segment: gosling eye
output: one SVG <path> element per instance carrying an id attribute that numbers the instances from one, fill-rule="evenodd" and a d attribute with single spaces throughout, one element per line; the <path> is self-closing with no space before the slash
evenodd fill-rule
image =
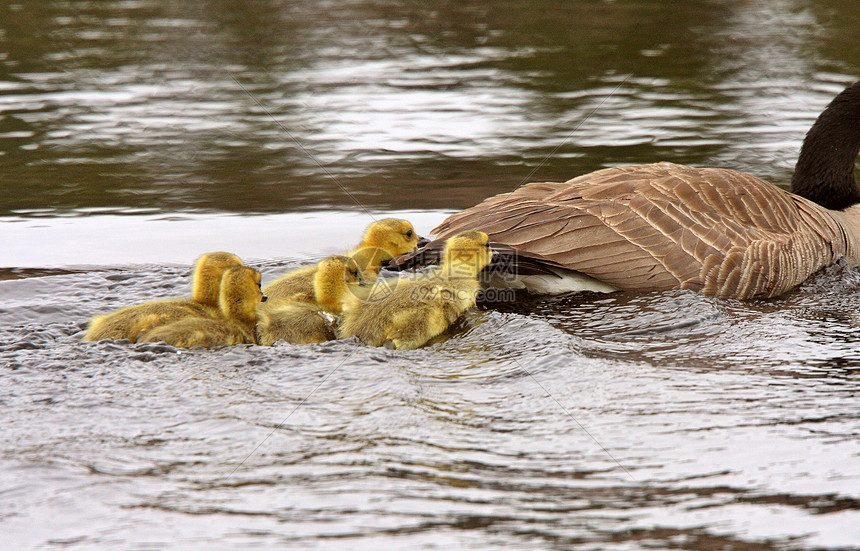
<path id="1" fill-rule="evenodd" d="M 485 248 L 489 249 L 490 248 L 490 244 L 488 241 L 485 245 Z"/>
<path id="2" fill-rule="evenodd" d="M 411 239 L 413 235 L 413 229 L 412 231 L 411 229 L 407 231 L 406 234 L 405 234 L 408 239 Z"/>
<path id="3" fill-rule="evenodd" d="M 357 278 L 359 273 L 358 270 L 354 270 L 351 272 L 353 276 Z"/>

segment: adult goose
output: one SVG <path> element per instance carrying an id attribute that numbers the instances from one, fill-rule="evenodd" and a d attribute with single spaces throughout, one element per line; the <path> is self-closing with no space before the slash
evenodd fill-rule
<path id="1" fill-rule="evenodd" d="M 497 195 L 450 217 L 431 232 L 437 237 L 418 252 L 399 257 L 394 264 L 403 268 L 431 262 L 448 237 L 470 229 L 486 232 L 496 253 L 494 286 L 522 287 L 535 292 L 692 289 L 715 297 L 745 299 L 777 296 L 797 286 L 811 275 L 844 256 L 853 264 L 860 262 L 860 190 L 855 179 L 855 160 L 860 149 L 860 81 L 841 92 L 819 116 L 804 140 L 789 193 L 754 176 L 728 169 L 698 168 L 667 163 L 610 168 L 583 175 L 563 183 L 530 183 L 512 192 Z"/>

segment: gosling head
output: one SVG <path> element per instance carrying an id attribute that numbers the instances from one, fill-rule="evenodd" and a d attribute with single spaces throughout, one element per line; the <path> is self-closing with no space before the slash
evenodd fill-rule
<path id="1" fill-rule="evenodd" d="M 408 252 L 414 251 L 418 247 L 419 238 L 411 223 L 405 220 L 393 218 L 388 218 L 371 223 L 366 230 L 362 241 L 358 249 L 373 248 L 379 249 L 379 266 L 383 261 Z"/>
<path id="2" fill-rule="evenodd" d="M 317 303 L 322 309 L 334 314 L 340 314 L 343 303 L 349 293 L 349 286 L 363 283 L 359 266 L 353 258 L 338 255 L 328 257 L 318 264 L 318 268 L 314 278 L 314 290 Z"/>
<path id="3" fill-rule="evenodd" d="M 253 322 L 256 318 L 256 308 L 259 303 L 265 301 L 267 297 L 261 291 L 261 273 L 252 268 L 243 266 L 234 266 L 225 270 L 222 278 L 219 299 L 220 312 L 227 318 Z"/>
<path id="4" fill-rule="evenodd" d="M 442 254 L 441 269 L 450 277 L 475 278 L 492 260 L 493 252 L 489 244 L 489 238 L 486 233 L 479 231 L 468 231 L 454 235 L 446 241 Z"/>
<path id="5" fill-rule="evenodd" d="M 214 252 L 202 255 L 197 261 L 193 277 L 192 297 L 194 301 L 208 306 L 219 307 L 219 292 L 223 273 L 229 268 L 243 265 L 242 261 L 235 255 L 225 252 Z"/>

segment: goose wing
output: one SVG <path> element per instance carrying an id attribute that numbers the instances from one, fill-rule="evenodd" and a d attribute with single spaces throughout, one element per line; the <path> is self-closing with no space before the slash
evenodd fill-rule
<path id="1" fill-rule="evenodd" d="M 489 233 L 492 242 L 512 246 L 527 264 L 544 263 L 580 272 L 623 290 L 663 290 L 681 288 L 700 290 L 710 295 L 735 297 L 774 296 L 794 286 L 822 266 L 831 262 L 835 251 L 821 243 L 830 242 L 838 228 L 819 208 L 753 176 L 726 169 L 701 169 L 667 163 L 606 169 L 578 177 L 564 183 L 532 183 L 506 194 L 498 195 L 447 219 L 432 231 L 439 242 L 461 231 L 476 229 Z"/>

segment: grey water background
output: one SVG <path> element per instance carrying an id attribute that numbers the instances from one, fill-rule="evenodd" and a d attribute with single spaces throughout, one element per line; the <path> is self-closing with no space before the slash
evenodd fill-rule
<path id="1" fill-rule="evenodd" d="M 527 181 L 560 181 L 601 167 L 661 160 L 738 169 L 787 186 L 803 134 L 832 96 L 860 76 L 860 13 L 855 0 L 485 2 L 257 2 L 90 1 L 0 2 L 0 547 L 9 549 L 438 548 L 511 549 L 858 549 L 860 540 L 860 269 L 839 263 L 783 297 L 767 301 L 721 301 L 686 292 L 537 297 L 476 309 L 459 322 L 447 340 L 410 353 L 372 349 L 347 340 L 311 346 L 242 347 L 179 351 L 160 345 L 79 342 L 89 316 L 127 304 L 189 292 L 189 265 L 202 252 L 228 249 L 263 271 L 265 282 L 290 267 L 351 246 L 373 217 L 406 216 L 423 234 L 450 213 Z"/>

